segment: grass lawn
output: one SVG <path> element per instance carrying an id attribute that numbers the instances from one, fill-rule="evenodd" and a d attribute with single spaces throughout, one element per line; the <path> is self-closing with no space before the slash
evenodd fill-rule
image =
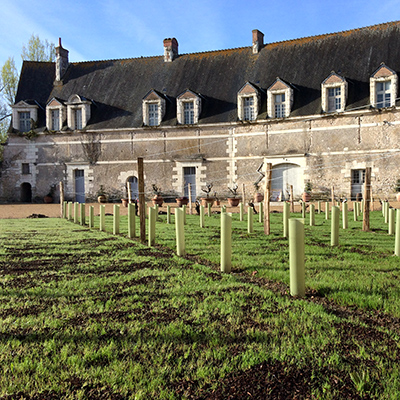
<path id="1" fill-rule="evenodd" d="M 238 214 L 233 216 L 232 253 L 233 267 L 231 275 L 219 272 L 220 226 L 218 214 L 205 218 L 206 228 L 200 228 L 198 215 L 187 215 L 185 228 L 187 257 L 175 256 L 175 225 L 166 223 L 166 215 L 158 216 L 155 248 L 127 238 L 127 217 L 121 217 L 120 235 L 113 235 L 113 217 L 106 216 L 106 232 L 99 232 L 97 216 L 94 230 L 60 219 L 0 220 L 0 399 L 314 399 L 400 399 L 400 303 L 399 258 L 394 256 L 394 236 L 389 236 L 380 211 L 371 213 L 371 232 L 361 232 L 362 222 L 350 219 L 348 230 L 340 229 L 340 246 L 330 247 L 330 222 L 324 214 L 316 215 L 316 226 L 310 227 L 306 217 L 306 298 L 297 300 L 289 295 L 289 264 L 288 241 L 282 237 L 282 213 L 271 214 L 271 236 L 265 236 L 261 225 L 254 215 L 254 234 L 247 234 L 247 221 L 240 222 Z"/>

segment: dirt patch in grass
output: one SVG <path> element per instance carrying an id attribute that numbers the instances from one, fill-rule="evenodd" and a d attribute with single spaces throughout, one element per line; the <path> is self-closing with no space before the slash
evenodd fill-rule
<path id="1" fill-rule="evenodd" d="M 199 390 L 197 382 L 182 382 L 177 385 L 178 395 L 185 396 L 189 399 L 196 400 L 242 400 L 246 399 L 269 400 L 286 400 L 291 399 L 302 400 L 311 399 L 311 388 L 321 388 L 321 394 L 323 393 L 321 385 L 328 382 L 331 388 L 331 392 L 337 394 L 329 398 L 340 400 L 346 399 L 359 400 L 365 400 L 370 397 L 361 397 L 356 391 L 350 377 L 342 372 L 324 369 L 316 370 L 315 366 L 309 365 L 299 369 L 285 362 L 273 361 L 264 362 L 249 369 L 228 375 L 222 380 L 217 383 L 217 387 L 213 390 L 210 385 Z"/>

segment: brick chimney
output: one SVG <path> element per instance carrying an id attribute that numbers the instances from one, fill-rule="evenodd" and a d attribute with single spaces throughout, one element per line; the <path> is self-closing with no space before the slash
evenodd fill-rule
<path id="1" fill-rule="evenodd" d="M 178 43 L 176 39 L 174 38 L 167 38 L 163 40 L 164 48 L 164 62 L 172 62 L 174 59 L 178 57 Z"/>
<path id="2" fill-rule="evenodd" d="M 253 54 L 257 54 L 261 50 L 264 45 L 264 34 L 260 31 L 256 29 L 252 31 L 252 42 Z"/>
<path id="3" fill-rule="evenodd" d="M 57 83 L 61 83 L 61 81 L 68 67 L 69 63 L 68 57 L 69 51 L 63 48 L 61 44 L 61 38 L 59 38 L 59 44 L 57 48 L 56 46 L 56 76 L 55 80 Z"/>

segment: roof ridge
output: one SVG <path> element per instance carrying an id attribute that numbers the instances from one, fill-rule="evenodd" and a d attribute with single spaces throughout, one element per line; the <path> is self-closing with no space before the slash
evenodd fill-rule
<path id="1" fill-rule="evenodd" d="M 392 21 L 378 24 L 370 25 L 358 28 L 354 28 L 346 30 L 333 32 L 329 33 L 320 34 L 309 36 L 299 37 L 301 38 L 288 39 L 280 41 L 267 43 L 264 46 L 272 45 L 283 43 L 301 41 L 305 39 L 314 39 L 319 38 L 328 37 L 340 34 L 353 33 L 359 31 L 383 26 L 388 25 L 398 25 L 400 24 L 400 20 L 394 20 L 396 21 Z"/>
<path id="2" fill-rule="evenodd" d="M 301 37 L 266 43 L 263 45 L 266 47 L 273 45 L 275 46 L 280 44 L 284 44 L 300 42 L 307 40 L 326 38 L 337 35 L 344 34 L 348 34 L 379 27 L 400 25 L 400 20 L 393 21 L 387 22 L 367 26 L 340 31 L 333 32 Z M 98 60 L 90 60 L 71 62 L 71 64 L 79 64 L 90 63 L 103 62 L 126 61 L 145 59 L 153 59 L 162 58 L 164 55 L 158 55 L 154 56 L 142 56 L 134 57 L 118 58 Z M 179 54 L 178 58 L 182 56 L 186 56 L 204 54 L 218 53 L 227 52 L 235 50 L 251 49 L 253 46 L 241 46 L 229 48 L 209 50 Z"/>

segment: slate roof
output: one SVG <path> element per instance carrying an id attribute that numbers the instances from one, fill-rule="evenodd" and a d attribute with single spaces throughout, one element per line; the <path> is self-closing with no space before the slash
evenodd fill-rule
<path id="1" fill-rule="evenodd" d="M 258 54 L 252 55 L 252 46 L 240 48 L 179 55 L 173 62 L 164 63 L 163 56 L 114 60 L 70 63 L 63 80 L 63 86 L 53 86 L 55 74 L 55 63 L 24 61 L 16 101 L 34 99 L 43 106 L 53 97 L 66 101 L 74 93 L 94 101 L 89 129 L 107 129 L 142 127 L 142 99 L 152 88 L 167 97 L 167 110 L 161 125 L 176 125 L 176 98 L 188 88 L 203 97 L 202 108 L 199 123 L 224 123 L 237 121 L 237 93 L 248 80 L 264 93 L 261 103 L 261 111 L 257 119 L 266 118 L 266 89 L 279 77 L 294 88 L 294 100 L 291 116 L 303 116 L 321 113 L 321 83 L 333 70 L 349 82 L 346 110 L 369 105 L 369 78 L 383 61 L 400 75 L 400 20 L 354 30 L 266 44 Z"/>

